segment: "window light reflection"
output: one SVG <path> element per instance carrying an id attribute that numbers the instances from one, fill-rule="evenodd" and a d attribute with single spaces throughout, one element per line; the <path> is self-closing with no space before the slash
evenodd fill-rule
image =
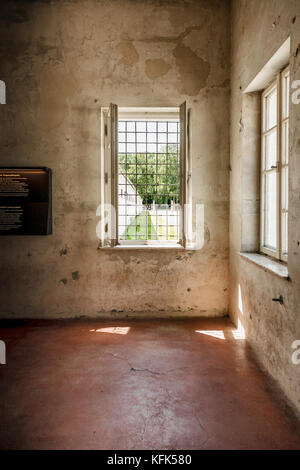
<path id="1" fill-rule="evenodd" d="M 105 333 L 114 334 L 125 335 L 129 333 L 130 327 L 107 327 L 105 328 L 93 329 L 89 330 L 90 332 Z"/>

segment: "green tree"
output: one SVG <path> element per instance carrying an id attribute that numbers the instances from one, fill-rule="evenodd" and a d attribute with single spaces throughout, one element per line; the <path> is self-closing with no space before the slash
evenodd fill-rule
<path id="1" fill-rule="evenodd" d="M 172 199 L 176 203 L 180 203 L 180 177 L 179 154 L 177 144 L 169 144 L 163 148 L 162 153 L 154 154 L 149 153 L 125 154 L 119 154 L 119 166 L 122 172 L 126 174 L 131 183 L 136 189 L 137 193 L 142 198 L 143 204 L 151 204 L 154 202 L 157 204 L 170 204 Z"/>

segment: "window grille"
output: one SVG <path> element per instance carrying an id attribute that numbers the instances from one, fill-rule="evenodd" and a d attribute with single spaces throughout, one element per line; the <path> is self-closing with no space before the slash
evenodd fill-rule
<path id="1" fill-rule="evenodd" d="M 169 242 L 176 243 L 180 240 L 181 214 L 180 208 L 181 190 L 180 186 L 181 182 L 180 141 L 180 120 L 131 120 L 119 120 L 118 127 L 118 225 L 119 243 L 126 243 Z"/>

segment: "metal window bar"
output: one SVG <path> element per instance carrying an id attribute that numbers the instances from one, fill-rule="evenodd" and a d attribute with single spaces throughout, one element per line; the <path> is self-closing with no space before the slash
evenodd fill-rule
<path id="1" fill-rule="evenodd" d="M 119 146 L 118 164 L 119 172 L 118 176 L 119 236 L 119 241 L 136 241 L 141 243 L 156 242 L 169 242 L 178 243 L 180 232 L 180 202 L 181 197 L 180 176 L 180 125 L 179 120 L 174 121 L 132 120 L 120 120 L 118 136 Z M 134 196 L 134 204 L 131 203 Z"/>

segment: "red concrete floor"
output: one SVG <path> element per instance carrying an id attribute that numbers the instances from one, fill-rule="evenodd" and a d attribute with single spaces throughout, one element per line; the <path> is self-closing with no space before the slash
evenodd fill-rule
<path id="1" fill-rule="evenodd" d="M 0 449 L 300 449 L 299 425 L 271 380 L 258 368 L 244 340 L 234 340 L 231 323 L 225 320 L 143 321 L 115 321 L 111 323 L 96 321 L 75 321 L 74 320 L 1 324 L 0 338 L 7 342 L 7 364 L 0 366 Z M 209 330 L 217 330 L 215 336 L 210 336 Z"/>

